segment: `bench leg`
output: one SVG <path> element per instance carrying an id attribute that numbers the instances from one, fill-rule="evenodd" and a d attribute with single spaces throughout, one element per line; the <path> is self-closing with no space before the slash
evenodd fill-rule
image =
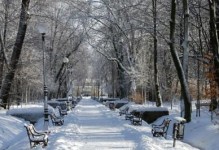
<path id="1" fill-rule="evenodd" d="M 132 119 L 132 124 L 135 125 L 142 125 L 142 122 L 140 121 L 133 121 Z"/>
<path id="2" fill-rule="evenodd" d="M 47 146 L 48 144 L 48 138 L 43 142 L 37 142 L 31 141 L 30 144 L 31 149 L 35 147 L 40 144 L 43 144 L 42 147 L 43 148 Z"/>
<path id="3" fill-rule="evenodd" d="M 164 134 L 163 132 L 163 136 L 166 140 L 167 136 L 167 132 L 165 132 Z"/>
<path id="4" fill-rule="evenodd" d="M 36 142 L 31 142 L 31 148 L 37 147 L 36 146 L 40 143 Z"/>
<path id="5" fill-rule="evenodd" d="M 44 148 L 45 147 L 48 145 L 48 140 L 47 138 L 45 142 L 44 142 L 42 147 Z"/>
<path id="6" fill-rule="evenodd" d="M 30 141 L 30 147 L 31 149 L 36 146 L 35 145 L 35 144 Z"/>
<path id="7" fill-rule="evenodd" d="M 152 133 L 153 137 L 158 137 L 163 136 L 163 133 L 161 132 L 157 132 L 152 129 Z"/>

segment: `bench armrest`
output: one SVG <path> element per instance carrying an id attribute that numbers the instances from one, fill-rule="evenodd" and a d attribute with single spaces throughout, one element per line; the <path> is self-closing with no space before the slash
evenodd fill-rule
<path id="1" fill-rule="evenodd" d="M 158 125 L 154 124 L 152 124 L 152 128 L 161 128 L 165 125 L 162 124 Z"/>
<path id="2" fill-rule="evenodd" d="M 42 133 L 38 132 L 32 133 L 33 135 L 34 136 L 46 136 L 48 134 L 43 132 Z"/>

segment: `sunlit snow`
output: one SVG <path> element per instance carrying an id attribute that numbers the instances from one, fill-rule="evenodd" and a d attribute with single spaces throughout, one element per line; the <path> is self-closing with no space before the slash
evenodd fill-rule
<path id="1" fill-rule="evenodd" d="M 143 122 L 142 126 L 135 126 L 131 124 L 129 120 L 125 120 L 124 116 L 119 116 L 119 110 L 112 111 L 100 103 L 91 99 L 82 99 L 79 103 L 73 110 L 68 112 L 68 114 L 64 119 L 65 121 L 63 126 L 53 126 L 50 121 L 49 126 L 51 133 L 49 136 L 49 145 L 43 149 L 54 150 L 130 150 L 167 150 L 171 149 L 182 150 L 193 150 L 198 149 L 213 150 L 217 150 L 219 146 L 219 141 L 218 143 L 219 135 L 218 124 L 215 125 L 210 118 L 210 112 L 206 109 L 201 110 L 201 117 L 195 117 L 195 110 L 193 111 L 191 123 L 185 124 L 185 137 L 183 141 L 176 140 L 176 148 L 173 148 L 172 129 L 175 117 L 178 117 L 180 113 L 179 110 L 178 105 L 174 105 L 173 110 L 169 109 L 171 115 L 162 117 L 154 122 L 158 124 L 162 122 L 165 117 L 169 117 L 172 121 L 168 133 L 167 139 L 160 137 L 153 137 L 151 133 L 151 125 Z M 28 138 L 24 127 L 24 123 L 28 123 L 20 119 L 16 118 L 6 114 L 6 110 L 0 110 L 0 149 L 9 150 L 25 150 L 30 149 Z M 43 118 L 38 121 L 39 122 L 35 125 L 38 130 L 43 129 Z M 13 108 L 13 112 L 17 110 L 21 112 L 21 109 Z M 150 107 L 150 104 L 146 104 L 145 107 Z M 166 105 L 164 106 L 170 109 L 170 106 Z M 42 149 L 39 145 L 36 149 Z M 26 105 L 30 108 L 34 106 Z M 28 113 L 34 113 L 36 109 L 35 110 Z M 23 109 L 25 112 L 27 109 Z"/>

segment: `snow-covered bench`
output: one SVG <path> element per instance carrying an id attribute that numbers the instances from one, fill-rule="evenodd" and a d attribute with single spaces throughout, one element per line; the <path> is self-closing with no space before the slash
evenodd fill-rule
<path id="1" fill-rule="evenodd" d="M 135 125 L 142 125 L 142 112 L 141 112 L 136 111 L 132 113 L 133 115 L 132 119 L 131 120 L 132 124 Z"/>
<path id="2" fill-rule="evenodd" d="M 168 118 L 167 118 L 163 120 L 162 124 L 158 125 L 154 124 L 152 124 L 152 133 L 154 137 L 158 137 L 162 136 L 166 138 L 167 134 L 167 133 L 169 126 L 171 120 Z"/>
<path id="3" fill-rule="evenodd" d="M 67 109 L 63 109 L 59 106 L 56 107 L 59 109 L 60 116 L 68 115 L 67 114 Z"/>
<path id="4" fill-rule="evenodd" d="M 53 125 L 58 126 L 60 126 L 64 124 L 64 118 L 61 116 L 57 116 L 53 113 L 51 113 L 50 116 L 51 120 Z"/>
<path id="5" fill-rule="evenodd" d="M 126 114 L 126 110 L 120 110 L 119 113 L 120 116 Z"/>
<path id="6" fill-rule="evenodd" d="M 133 115 L 132 113 L 126 112 L 125 115 L 125 119 L 128 120 L 132 120 L 134 116 Z"/>
<path id="7" fill-rule="evenodd" d="M 32 124 L 27 125 L 26 123 L 24 126 L 26 128 L 28 137 L 29 139 L 31 149 L 32 148 L 37 146 L 35 145 L 38 145 L 42 144 L 42 148 L 43 147 L 47 146 L 48 142 L 48 136 L 50 132 L 48 131 L 36 131 L 36 130 Z"/>

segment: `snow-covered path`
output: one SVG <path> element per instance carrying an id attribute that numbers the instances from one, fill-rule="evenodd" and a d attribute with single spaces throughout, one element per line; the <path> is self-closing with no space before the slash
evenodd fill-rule
<path id="1" fill-rule="evenodd" d="M 103 105 L 93 100 L 89 99 L 82 99 L 78 105 L 65 117 L 65 122 L 63 126 L 52 126 L 50 123 L 49 129 L 51 133 L 49 137 L 49 145 L 44 149 L 53 150 L 165 150 L 169 149 L 184 150 L 196 150 L 196 149 L 187 144 L 178 141 L 175 148 L 171 147 L 173 142 L 170 136 L 166 139 L 162 137 L 158 138 L 154 138 L 151 133 L 151 126 L 144 122 L 142 126 L 134 126 L 130 124 L 130 121 L 125 120 L 123 116 L 119 116 L 117 112 L 111 111 Z M 12 140 L 17 141 L 7 148 L 9 150 L 24 150 L 29 149 L 29 142 L 26 135 L 22 134 L 23 137 L 18 137 Z M 43 125 L 41 120 L 37 125 L 38 128 Z M 42 149 L 39 146 L 38 149 Z"/>
<path id="2" fill-rule="evenodd" d="M 79 106 L 76 108 L 78 109 L 77 122 L 80 125 L 78 129 L 79 137 L 80 137 L 76 143 L 79 143 L 83 141 L 83 143 L 81 149 L 130 149 L 134 149 L 136 145 L 135 146 L 136 141 L 134 141 L 130 140 L 129 135 L 127 135 L 124 128 L 119 120 L 113 116 L 112 116 L 111 112 L 106 110 L 103 106 L 98 103 L 94 104 L 95 103 L 90 100 L 83 100 Z"/>
<path id="3" fill-rule="evenodd" d="M 62 132 L 63 136 L 55 136 L 56 132 L 52 128 L 53 132 L 50 139 L 51 143 L 56 143 L 48 146 L 49 149 L 69 149 L 92 150 L 109 150 L 113 149 L 122 150 L 149 150 L 176 149 L 172 147 L 172 140 L 167 140 L 163 138 L 153 138 L 151 134 L 151 130 L 150 126 L 143 122 L 143 126 L 134 126 L 130 124 L 130 122 L 124 119 L 124 116 L 119 116 L 117 112 L 113 112 L 108 109 L 103 105 L 97 102 L 90 99 L 83 99 L 77 106 L 73 111 L 73 112 L 66 116 L 66 120 L 65 125 L 57 130 L 57 133 L 61 134 Z M 181 145 L 179 149 L 195 149 L 186 144 L 180 142 L 179 144 Z"/>

